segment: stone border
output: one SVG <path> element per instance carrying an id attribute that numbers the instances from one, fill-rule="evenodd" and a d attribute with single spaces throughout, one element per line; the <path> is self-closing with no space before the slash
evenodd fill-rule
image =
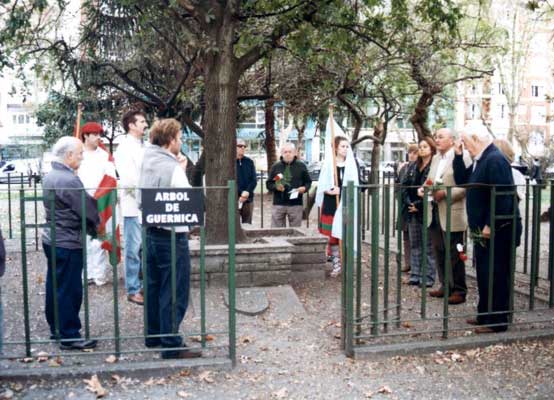
<path id="1" fill-rule="evenodd" d="M 366 345 L 353 348 L 353 358 L 357 360 L 371 360 L 396 356 L 418 355 L 431 353 L 437 351 L 443 351 L 457 349 L 467 349 L 471 348 L 484 347 L 497 344 L 506 344 L 536 340 L 546 340 L 554 338 L 554 330 L 541 330 L 530 332 L 508 332 L 485 334 L 475 336 L 459 337 L 443 340 L 435 340 L 416 342 L 408 342 L 370 346 Z"/>

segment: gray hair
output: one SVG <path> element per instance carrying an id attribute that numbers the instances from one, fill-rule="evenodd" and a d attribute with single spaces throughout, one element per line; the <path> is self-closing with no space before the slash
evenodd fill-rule
<path id="1" fill-rule="evenodd" d="M 281 149 L 284 149 L 288 147 L 292 150 L 296 150 L 296 145 L 295 147 L 294 143 L 290 142 L 286 142 L 282 147 Z"/>
<path id="2" fill-rule="evenodd" d="M 493 138 L 488 130 L 481 121 L 471 121 L 463 128 L 462 133 L 464 133 L 471 136 L 475 136 L 480 143 L 489 145 L 488 144 L 492 143 Z"/>
<path id="3" fill-rule="evenodd" d="M 68 153 L 76 151 L 77 147 L 81 142 L 78 138 L 70 136 L 64 136 L 59 139 L 54 145 L 52 149 L 52 153 L 55 158 L 59 161 L 63 162 L 66 157 Z"/>

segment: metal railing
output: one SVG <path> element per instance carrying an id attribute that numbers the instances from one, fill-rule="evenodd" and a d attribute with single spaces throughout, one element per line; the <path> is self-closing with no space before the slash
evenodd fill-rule
<path id="1" fill-rule="evenodd" d="M 108 286 L 95 288 L 92 296 L 88 278 L 87 249 L 83 244 L 83 262 L 82 275 L 83 299 L 80 313 L 83 326 L 83 338 L 99 341 L 98 348 L 90 352 L 74 352 L 58 351 L 56 346 L 60 343 L 60 315 L 67 305 L 58 304 L 57 295 L 53 295 L 53 332 L 49 332 L 48 325 L 44 317 L 44 281 L 50 277 L 53 293 L 57 293 L 59 285 L 56 272 L 56 201 L 51 190 L 47 199 L 36 185 L 30 188 L 22 187 L 18 188 L 20 228 L 20 273 L 12 271 L 14 277 L 20 277 L 22 284 L 13 283 L 9 291 L 3 290 L 3 302 L 10 304 L 10 314 L 15 317 L 4 320 L 4 332 L 3 353 L 0 360 L 45 358 L 50 360 L 75 359 L 76 365 L 82 363 L 82 358 L 114 355 L 116 360 L 130 358 L 145 361 L 153 361 L 152 352 L 158 352 L 162 349 L 145 348 L 144 340 L 179 335 L 198 342 L 204 356 L 227 357 L 234 366 L 236 361 L 235 269 L 236 204 L 236 183 L 230 180 L 227 187 L 192 188 L 192 190 L 202 190 L 207 195 L 213 190 L 227 190 L 228 220 L 228 261 L 226 266 L 228 273 L 228 311 L 225 320 L 208 313 L 206 307 L 206 233 L 204 225 L 199 228 L 200 255 L 199 260 L 198 298 L 200 319 L 193 324 L 188 317 L 182 324 L 180 331 L 175 327 L 171 334 L 149 335 L 147 330 L 148 324 L 148 276 L 146 239 L 148 234 L 146 226 L 141 228 L 142 250 L 142 276 L 144 284 L 144 312 L 130 303 L 126 308 L 121 302 L 123 294 L 119 278 L 124 267 L 118 261 L 116 235 L 112 235 L 109 262 L 112 268 L 112 289 L 110 295 Z M 28 251 L 27 232 L 33 230 L 38 250 L 38 232 L 43 228 L 49 228 L 51 233 L 51 277 L 43 276 L 46 264 L 41 252 Z M 179 255 L 176 251 L 176 229 L 171 227 L 169 239 L 171 243 L 171 314 L 174 325 L 177 302 L 176 266 Z M 87 230 L 85 192 L 81 189 L 81 242 L 86 243 Z M 116 189 L 110 199 L 112 210 L 112 232 L 116 232 L 117 217 L 116 213 L 117 195 Z M 42 202 L 49 205 L 49 223 L 42 223 L 36 208 L 42 208 Z M 28 221 L 29 203 L 34 210 L 33 221 Z M 182 347 L 161 350 L 185 350 L 191 347 L 183 343 Z M 98 367 L 100 372 L 105 364 L 101 359 Z M 193 307 L 189 304 L 188 316 Z"/>
<path id="2" fill-rule="evenodd" d="M 489 265 L 494 265 L 494 258 L 500 254 L 495 247 L 500 245 L 509 259 L 509 276 L 497 276 L 494 268 L 487 269 L 485 310 L 478 314 L 476 308 L 478 293 L 474 278 L 480 273 L 475 264 L 475 254 L 470 246 L 480 238 L 471 239 L 466 231 L 466 240 L 468 293 L 464 304 L 449 304 L 449 285 L 444 285 L 445 292 L 442 299 L 430 298 L 427 283 L 427 270 L 429 261 L 425 250 L 430 237 L 427 227 L 432 205 L 430 201 L 423 201 L 421 280 L 419 287 L 407 286 L 407 276 L 402 273 L 404 222 L 402 219 L 402 188 L 388 183 L 356 187 L 351 182 L 344 192 L 346 200 L 343 204 L 343 242 L 344 266 L 342 284 L 342 343 L 347 355 L 353 355 L 356 349 L 377 344 L 388 344 L 429 340 L 436 336 L 446 339 L 469 334 L 474 327 L 466 323 L 466 319 L 476 317 L 481 319 L 496 315 L 508 315 L 509 330 L 554 329 L 554 213 L 549 213 L 548 225 L 541 225 L 542 198 L 547 192 L 549 205 L 554 204 L 554 182 L 550 180 L 547 185 L 532 185 L 527 182 L 525 189 L 525 201 L 517 202 L 518 191 L 499 186 L 490 186 L 491 231 L 490 240 L 485 243 L 488 253 Z M 520 247 L 515 246 L 517 214 L 513 212 L 496 216 L 497 198 L 509 195 L 519 207 L 523 226 Z M 509 295 L 507 310 L 494 311 L 494 292 L 497 279 L 508 279 Z M 449 244 L 451 240 L 452 212 L 452 187 L 445 187 L 447 209 L 443 242 Z M 445 283 L 451 280 L 451 247 L 445 244 Z M 500 243 L 494 238 L 504 226 L 509 226 L 511 243 Z M 496 329 L 502 324 L 489 323 L 481 326 Z M 426 187 L 423 199 L 427 199 L 431 192 Z M 440 286 L 438 276 L 434 289 Z M 362 263 L 362 253 L 368 261 Z M 399 219 L 394 219 L 393 209 Z"/>

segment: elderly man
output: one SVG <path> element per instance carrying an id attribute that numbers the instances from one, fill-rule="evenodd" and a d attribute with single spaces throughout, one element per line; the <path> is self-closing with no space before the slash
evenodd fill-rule
<path id="1" fill-rule="evenodd" d="M 146 347 L 162 347 L 161 357 L 167 359 L 200 357 L 201 353 L 192 349 L 175 349 L 187 346 L 178 332 L 188 306 L 191 267 L 186 225 L 175 227 L 176 264 L 174 276 L 171 267 L 171 230 L 163 227 L 151 227 L 147 229 L 146 245 L 147 249 L 147 332 L 149 336 L 145 341 Z M 181 153 L 181 125 L 176 119 L 162 119 L 153 124 L 150 135 L 152 145 L 146 148 L 140 178 L 140 188 L 185 188 L 190 186 L 185 173 L 187 160 Z M 176 304 L 172 305 L 172 278 L 176 289 Z"/>
<path id="2" fill-rule="evenodd" d="M 83 206 L 82 201 L 83 184 L 76 174 L 83 158 L 83 143 L 75 137 L 61 137 L 54 146 L 52 152 L 57 161 L 52 161 L 52 168 L 43 181 L 43 191 L 46 222 L 42 236 L 43 247 L 47 260 L 48 268 L 46 282 L 46 302 L 45 311 L 52 338 L 61 340 L 60 349 L 65 350 L 82 350 L 96 347 L 96 340 L 82 340 L 80 334 L 81 324 L 79 316 L 83 291 L 81 275 L 83 262 L 82 221 Z M 93 236 L 100 221 L 97 209 L 96 200 L 85 192 L 86 220 L 87 233 Z M 55 272 L 56 288 L 52 285 Z M 51 232 L 52 221 L 56 231 Z M 57 307 L 57 321 L 54 315 Z"/>
<path id="3" fill-rule="evenodd" d="M 119 184 L 122 194 L 120 202 L 123 221 L 125 280 L 128 301 L 142 306 L 144 301 L 141 291 L 141 283 L 139 277 L 140 265 L 141 229 L 136 194 L 142 162 L 144 149 L 143 140 L 145 130 L 148 126 L 145 115 L 142 111 L 132 110 L 125 113 L 122 118 L 122 124 L 126 134 L 122 139 L 114 155 L 116 165 L 120 180 Z"/>
<path id="4" fill-rule="evenodd" d="M 83 160 L 78 171 L 78 175 L 87 191 L 93 197 L 105 175 L 115 177 L 115 168 L 113 163 L 109 159 L 109 153 L 100 147 L 99 145 L 103 131 L 103 127 L 98 123 L 94 122 L 88 122 L 82 126 L 81 131 L 82 139 L 84 146 Z M 106 250 L 102 249 L 102 244 L 100 240 L 87 236 L 87 275 L 89 282 L 101 286 L 105 284 L 109 281 L 109 264 Z"/>
<path id="5" fill-rule="evenodd" d="M 446 197 L 446 189 L 437 190 L 432 193 L 434 200 L 431 209 L 432 215 L 427 217 L 427 223 L 430 229 L 430 236 L 435 252 L 441 287 L 428 293 L 433 297 L 443 297 L 445 290 L 445 268 L 449 267 L 449 292 L 448 303 L 453 304 L 464 303 L 466 299 L 467 287 L 464 261 L 460 259 L 457 244 L 464 245 L 464 234 L 467 228 L 466 203 L 466 189 L 458 187 L 452 187 L 451 192 L 451 204 L 447 204 Z M 438 153 L 432 159 L 430 170 L 428 177 L 435 185 L 441 183 L 446 187 L 455 186 L 454 173 L 452 165 L 454 157 L 454 137 L 451 129 L 443 128 L 437 131 L 435 135 L 435 141 Z M 448 211 L 451 215 L 450 234 L 450 243 L 446 242 L 446 221 Z M 445 252 L 446 246 L 450 246 L 450 259 L 448 263 L 445 259 Z M 464 161 L 471 163 L 470 155 L 464 151 Z"/>
<path id="6" fill-rule="evenodd" d="M 239 195 L 238 202 L 239 213 L 241 217 L 241 222 L 243 223 L 252 224 L 252 216 L 254 192 L 257 185 L 257 182 L 255 166 L 253 160 L 245 156 L 246 142 L 242 139 L 237 139 L 237 146 L 236 144 L 237 154 L 236 166 L 238 197 Z"/>
<path id="7" fill-rule="evenodd" d="M 502 192 L 515 190 L 510 165 L 505 157 L 492 142 L 490 134 L 482 124 L 467 125 L 463 132 L 462 141 L 455 144 L 455 155 L 453 164 L 455 184 L 467 184 L 467 204 L 468 223 L 474 239 L 474 252 L 476 264 L 479 297 L 477 318 L 468 320 L 470 324 L 482 325 L 475 330 L 476 333 L 487 333 L 505 331 L 508 327 L 509 308 L 510 244 L 515 239 L 517 246 L 522 229 L 519 222 L 516 237 L 512 239 L 512 219 L 495 220 L 495 226 L 493 262 L 489 258 L 491 227 L 491 188 L 496 185 L 497 194 L 495 204 L 495 217 L 519 212 L 512 194 L 501 194 Z M 473 159 L 473 164 L 466 168 L 463 157 L 463 145 Z M 492 267 L 492 302 L 490 312 L 488 303 L 489 291 L 489 272 Z"/>
<path id="8" fill-rule="evenodd" d="M 268 190 L 273 192 L 272 227 L 285 227 L 287 216 L 290 227 L 300 227 L 302 220 L 303 203 L 302 200 L 303 194 L 308 191 L 311 185 L 311 179 L 307 171 L 306 165 L 297 159 L 295 146 L 291 143 L 287 143 L 282 147 L 280 161 L 274 164 L 271 169 L 266 184 Z"/>

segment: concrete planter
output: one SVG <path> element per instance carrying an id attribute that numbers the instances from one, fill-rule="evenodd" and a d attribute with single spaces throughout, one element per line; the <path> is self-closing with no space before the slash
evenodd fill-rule
<path id="1" fill-rule="evenodd" d="M 299 228 L 290 228 L 286 229 L 266 229 L 246 230 L 248 237 L 252 239 L 254 243 L 236 244 L 236 287 L 263 286 L 271 286 L 315 279 L 324 279 L 326 258 L 325 253 L 327 238 L 321 235 L 314 235 Z M 228 266 L 228 250 L 226 245 L 207 245 L 205 251 L 206 278 L 208 286 L 223 286 L 227 284 Z M 190 241 L 190 250 L 192 266 L 191 281 L 197 287 L 200 278 L 199 269 L 200 250 L 198 241 Z"/>

